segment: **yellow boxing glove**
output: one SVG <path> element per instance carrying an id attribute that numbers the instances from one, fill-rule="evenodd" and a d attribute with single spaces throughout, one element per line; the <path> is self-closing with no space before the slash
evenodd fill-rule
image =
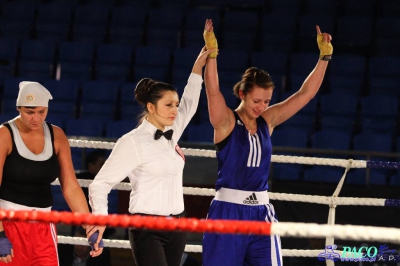
<path id="1" fill-rule="evenodd" d="M 213 31 L 208 31 L 204 30 L 203 35 L 205 42 L 207 51 L 208 50 L 216 48 L 215 49 L 217 50 L 209 54 L 209 57 L 212 58 L 216 58 L 218 54 L 218 45 L 217 40 Z"/>
<path id="2" fill-rule="evenodd" d="M 332 57 L 333 51 L 333 47 L 331 43 L 329 42 L 325 42 L 324 40 L 324 36 L 321 34 L 317 34 L 317 41 L 320 52 L 320 59 L 326 61 L 330 61 Z"/>

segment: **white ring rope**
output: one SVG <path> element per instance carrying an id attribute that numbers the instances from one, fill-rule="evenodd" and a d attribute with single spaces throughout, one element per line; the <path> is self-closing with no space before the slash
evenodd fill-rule
<path id="1" fill-rule="evenodd" d="M 291 257 L 317 257 L 321 253 L 325 250 L 310 250 L 288 249 L 282 249 L 282 256 Z M 76 237 L 58 236 L 58 243 L 63 244 L 80 245 L 89 246 L 88 242 L 86 238 Z M 112 248 L 116 248 L 131 249 L 129 241 L 125 240 L 115 240 L 103 239 L 105 248 L 106 247 Z M 202 245 L 185 245 L 185 252 L 202 253 Z M 341 253 L 341 250 L 335 250 L 335 252 Z"/>
<path id="2" fill-rule="evenodd" d="M 293 194 L 269 192 L 268 195 L 271 200 L 290 201 L 310 203 L 328 205 L 347 205 L 370 206 L 384 206 L 386 199 L 378 198 L 366 198 L 344 197 L 319 196 L 311 195 Z M 184 187 L 183 191 L 185 195 L 206 196 L 215 196 L 215 190 L 206 188 Z M 121 190 L 126 191 L 130 191 L 131 187 L 129 183 L 123 182 L 116 185 L 113 189 Z M 87 187 L 91 184 L 92 180 L 79 179 L 78 182 L 83 187 Z M 52 185 L 60 185 L 58 178 L 57 180 L 52 183 Z"/>
<path id="3" fill-rule="evenodd" d="M 317 165 L 336 166 L 346 168 L 349 164 L 349 160 L 343 159 L 320 158 L 314 157 L 284 156 L 286 155 L 272 155 L 271 162 L 284 163 L 306 164 L 311 165 Z M 95 141 L 83 140 L 79 140 L 69 139 L 70 147 L 93 148 L 112 149 L 116 143 L 110 142 Z M 182 148 L 186 156 L 194 156 L 215 158 L 217 153 L 213 150 L 198 149 Z M 352 168 L 366 168 L 368 162 L 364 160 L 354 160 L 350 159 L 352 162 Z"/>

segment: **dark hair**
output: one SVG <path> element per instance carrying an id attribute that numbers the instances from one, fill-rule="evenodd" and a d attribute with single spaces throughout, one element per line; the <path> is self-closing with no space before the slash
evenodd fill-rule
<path id="1" fill-rule="evenodd" d="M 235 96 L 239 98 L 239 90 L 242 90 L 245 96 L 248 92 L 249 92 L 256 86 L 260 87 L 265 89 L 274 88 L 274 84 L 271 77 L 270 76 L 265 70 L 259 69 L 255 67 L 249 67 L 245 72 L 242 76 L 242 77 L 241 81 L 240 81 L 234 85 L 233 90 Z"/>
<path id="2" fill-rule="evenodd" d="M 144 111 L 140 116 L 141 120 L 148 114 L 147 103 L 151 103 L 155 105 L 158 101 L 158 100 L 162 98 L 164 91 L 172 91 L 177 92 L 177 90 L 171 85 L 167 83 L 155 81 L 149 78 L 142 78 L 137 84 L 134 93 L 135 97 L 139 104 L 143 107 Z"/>
<path id="3" fill-rule="evenodd" d="M 99 158 L 106 157 L 105 152 L 102 150 L 97 150 L 90 152 L 86 157 L 86 169 L 88 169 L 89 164 L 95 164 Z"/>

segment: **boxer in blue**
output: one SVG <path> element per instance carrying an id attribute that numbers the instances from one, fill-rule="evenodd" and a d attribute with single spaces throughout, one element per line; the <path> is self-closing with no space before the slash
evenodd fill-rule
<path id="1" fill-rule="evenodd" d="M 208 102 L 209 115 L 211 123 L 214 128 L 214 142 L 217 150 L 218 168 L 218 178 L 216 184 L 216 195 L 211 204 L 207 218 L 212 219 L 245 220 L 273 222 L 277 222 L 274 209 L 268 198 L 268 176 L 271 159 L 272 149 L 270 137 L 275 127 L 287 120 L 307 104 L 315 95 L 320 87 L 333 51 L 330 34 L 322 33 L 317 25 L 317 41 L 320 51 L 319 59 L 315 67 L 306 79 L 299 90 L 283 102 L 269 106 L 273 91 L 274 84 L 270 76 L 266 71 L 252 67 L 246 70 L 241 79 L 233 88 L 235 96 L 241 100 L 240 104 L 234 111 L 228 108 L 219 88 L 217 66 L 217 52 L 211 53 L 208 58 L 204 78 Z M 282 266 L 281 246 L 279 236 L 215 234 L 205 233 L 203 239 L 203 266 L 227 265 L 232 266 L 247 265 Z M 207 50 L 218 48 L 211 20 L 206 20 L 204 36 Z"/>

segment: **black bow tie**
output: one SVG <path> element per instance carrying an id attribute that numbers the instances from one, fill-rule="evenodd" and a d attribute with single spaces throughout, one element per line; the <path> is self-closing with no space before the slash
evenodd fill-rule
<path id="1" fill-rule="evenodd" d="M 157 129 L 154 136 L 154 139 L 157 140 L 162 136 L 164 136 L 167 140 L 171 140 L 173 134 L 173 130 L 171 129 L 164 132 L 158 129 Z"/>

